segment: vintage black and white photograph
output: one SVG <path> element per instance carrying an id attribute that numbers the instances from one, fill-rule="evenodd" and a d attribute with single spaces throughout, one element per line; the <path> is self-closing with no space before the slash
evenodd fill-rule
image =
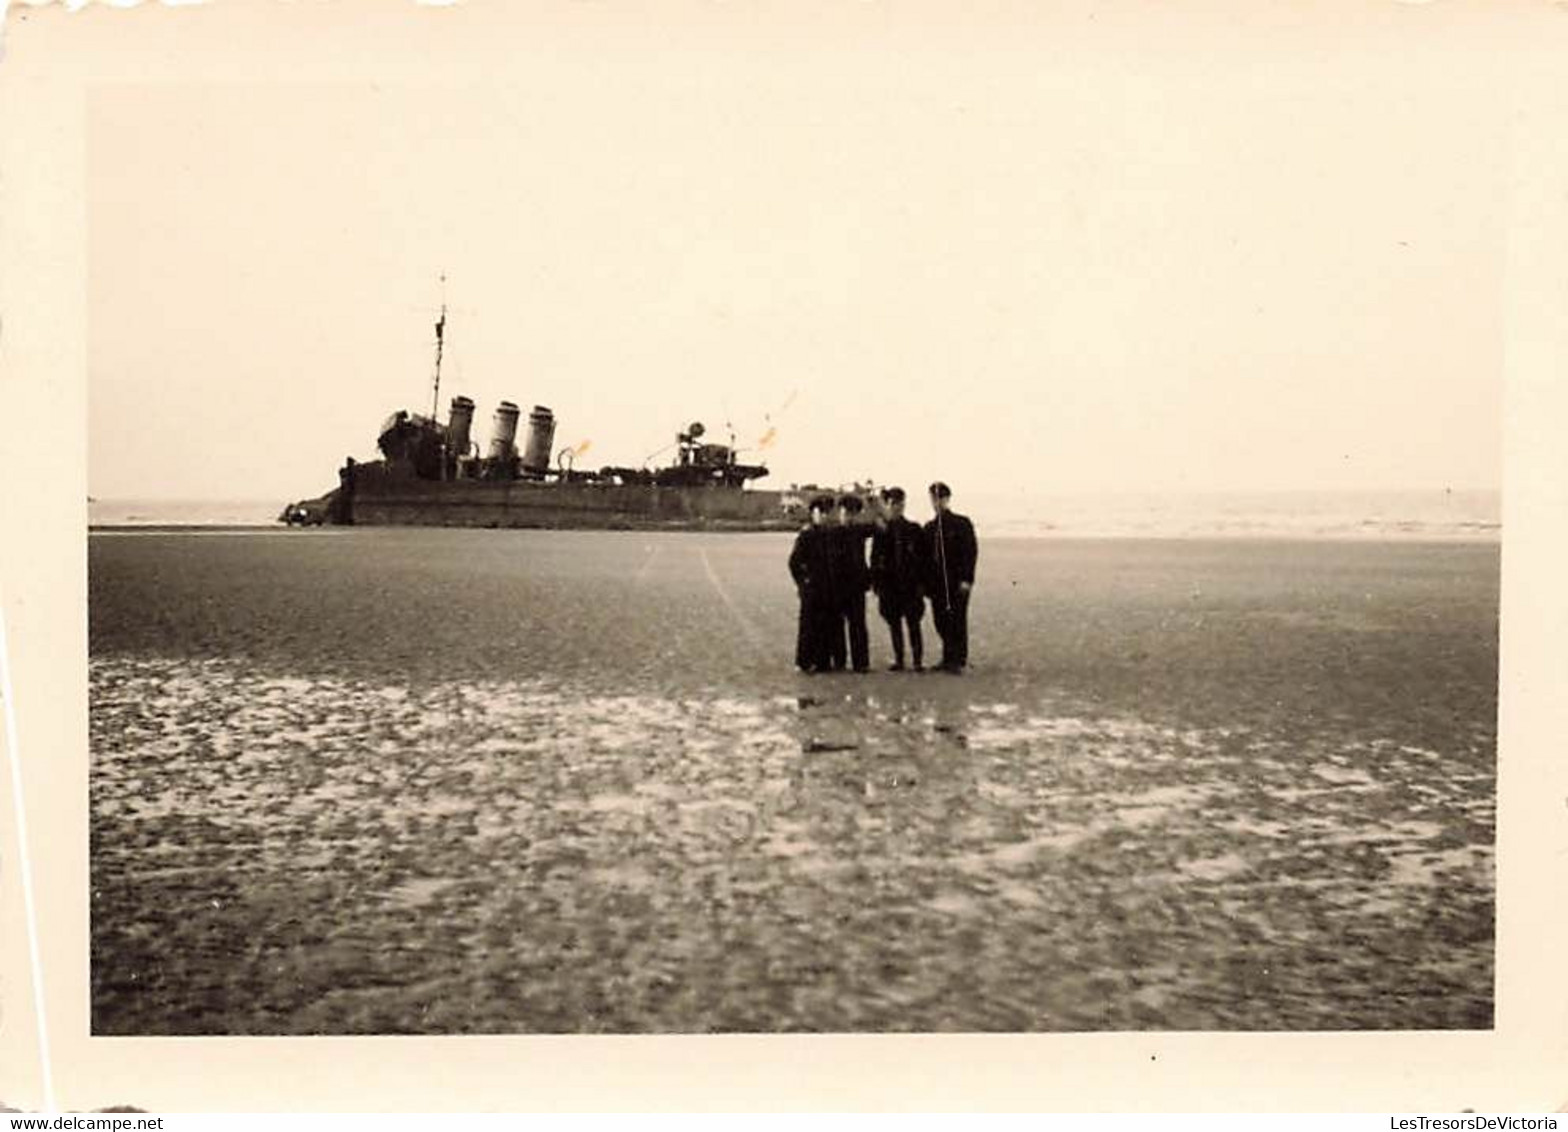
<path id="1" fill-rule="evenodd" d="M 135 83 L 92 92 L 86 127 L 90 1031 L 95 1036 L 1491 1030 L 1493 1019 L 1508 98 L 1459 22 L 1413 22 L 1399 4 L 1340 39 L 1325 17 L 1287 30 L 1213 22 L 1198 51 L 1164 50 L 1158 19 L 1115 4 L 925 23 L 870 5 L 808 30 L 775 11 L 686 20 L 664 37 L 620 35 L 611 11 L 585 6 L 504 45 L 482 82 Z"/>

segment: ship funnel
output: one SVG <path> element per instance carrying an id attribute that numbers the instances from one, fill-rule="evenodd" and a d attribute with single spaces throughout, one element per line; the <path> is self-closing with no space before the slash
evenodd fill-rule
<path id="1" fill-rule="evenodd" d="M 491 460 L 508 462 L 516 457 L 515 438 L 520 410 L 516 404 L 504 400 L 498 405 L 493 420 L 493 431 L 488 455 Z"/>
<path id="2" fill-rule="evenodd" d="M 468 397 L 459 395 L 452 399 L 447 430 L 448 451 L 452 457 L 466 457 L 469 448 L 472 422 L 475 408 L 474 402 Z"/>
<path id="3" fill-rule="evenodd" d="M 535 474 L 542 474 L 548 471 L 555 430 L 555 422 L 551 409 L 536 405 L 529 416 L 529 430 L 522 461 L 524 471 Z"/>

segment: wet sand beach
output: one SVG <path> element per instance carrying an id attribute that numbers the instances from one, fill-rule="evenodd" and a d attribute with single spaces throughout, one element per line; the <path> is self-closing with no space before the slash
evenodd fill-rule
<path id="1" fill-rule="evenodd" d="M 985 539 L 971 618 L 973 670 L 961 677 L 887 673 L 886 631 L 872 612 L 873 674 L 805 677 L 792 670 L 796 600 L 785 569 L 789 536 L 343 529 L 93 535 L 90 539 L 92 1031 L 99 1034 L 164 1034 L 1470 1028 L 1491 1026 L 1498 547 L 1495 543 Z"/>

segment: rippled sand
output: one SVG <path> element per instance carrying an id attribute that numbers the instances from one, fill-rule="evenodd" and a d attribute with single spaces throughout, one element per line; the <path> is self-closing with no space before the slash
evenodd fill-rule
<path id="1" fill-rule="evenodd" d="M 972 674 L 799 677 L 789 669 L 794 608 L 779 537 L 452 531 L 346 531 L 248 537 L 96 536 L 91 543 L 93 1020 L 95 1033 L 227 1033 L 1445 1028 L 1491 1024 L 1496 547 L 988 542 L 974 612 Z"/>

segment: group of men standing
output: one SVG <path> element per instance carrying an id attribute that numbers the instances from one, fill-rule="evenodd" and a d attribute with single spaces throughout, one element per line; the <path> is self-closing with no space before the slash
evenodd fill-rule
<path id="1" fill-rule="evenodd" d="M 810 524 L 798 534 L 788 565 L 801 599 L 796 664 L 803 672 L 869 671 L 869 646 L 865 605 L 868 591 L 877 594 L 879 612 L 890 628 L 894 671 L 904 671 L 906 634 L 913 670 L 924 671 L 922 624 L 927 599 L 942 646 L 939 670 L 960 673 L 968 660 L 968 607 L 979 552 L 971 520 L 950 510 L 951 489 L 939 481 L 929 487 L 934 518 L 923 527 L 905 517 L 905 491 L 894 486 L 874 497 L 870 522 L 866 522 L 863 499 L 858 495 L 820 496 L 810 502 Z M 865 547 L 871 542 L 869 565 Z"/>

